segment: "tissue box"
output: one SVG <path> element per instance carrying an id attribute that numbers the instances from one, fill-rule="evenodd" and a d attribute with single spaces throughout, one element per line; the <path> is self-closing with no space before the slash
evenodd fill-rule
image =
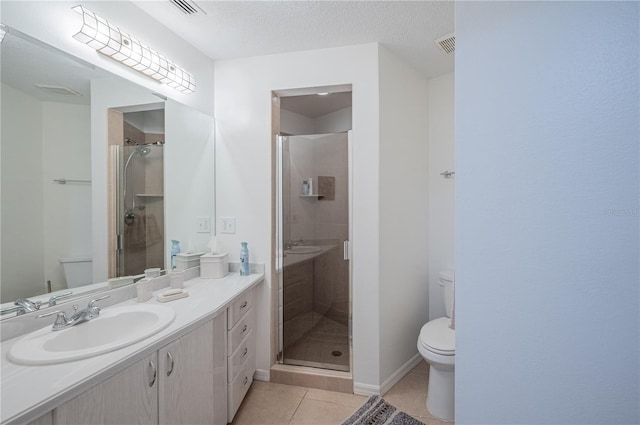
<path id="1" fill-rule="evenodd" d="M 200 265 L 200 257 L 204 254 L 200 252 L 201 253 L 180 253 L 176 254 L 176 270 L 185 270 Z"/>
<path id="2" fill-rule="evenodd" d="M 200 260 L 200 278 L 221 278 L 226 276 L 229 271 L 228 253 L 214 254 L 209 254 L 201 255 Z"/>

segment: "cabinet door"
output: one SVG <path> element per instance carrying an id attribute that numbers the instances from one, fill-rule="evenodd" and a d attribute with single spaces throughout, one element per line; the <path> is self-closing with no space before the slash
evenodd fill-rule
<path id="1" fill-rule="evenodd" d="M 28 423 L 27 425 L 53 425 L 53 412 L 48 412 L 48 413 L 33 421 Z"/>
<path id="2" fill-rule="evenodd" d="M 111 424 L 116 425 L 129 424 L 150 425 L 158 423 L 157 370 L 156 354 L 154 353 L 145 358 L 57 408 L 54 412 L 56 425 L 78 425 L 82 424 L 103 425 Z"/>
<path id="3" fill-rule="evenodd" d="M 216 387 L 216 380 L 224 379 L 224 356 L 219 355 L 217 360 L 214 354 L 214 338 L 217 343 L 225 345 L 225 323 L 223 315 L 221 315 L 168 345 L 158 351 L 160 381 L 159 392 L 160 407 L 159 416 L 160 424 L 166 425 L 187 424 L 226 424 L 226 409 L 218 407 L 220 399 L 225 400 L 227 394 L 219 394 L 214 391 Z M 223 369 L 219 371 L 221 364 Z"/>

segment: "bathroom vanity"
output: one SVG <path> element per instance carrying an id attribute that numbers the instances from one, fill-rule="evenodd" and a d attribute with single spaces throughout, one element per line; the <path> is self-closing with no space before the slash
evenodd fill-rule
<path id="1" fill-rule="evenodd" d="M 191 423 L 224 424 L 231 421 L 252 382 L 255 369 L 255 288 L 264 278 L 263 274 L 240 275 L 232 273 L 221 279 L 191 279 L 185 282 L 188 297 L 162 304 L 174 310 L 175 318 L 171 324 L 156 334 L 124 348 L 96 356 L 70 362 L 38 366 L 23 366 L 7 360 L 7 353 L 20 337 L 2 341 L 2 369 L 1 420 L 2 424 L 125 424 L 169 424 L 174 425 Z M 156 297 L 164 288 L 154 292 L 154 297 L 143 304 L 159 304 Z M 136 306 L 136 298 L 120 303 L 116 306 Z"/>

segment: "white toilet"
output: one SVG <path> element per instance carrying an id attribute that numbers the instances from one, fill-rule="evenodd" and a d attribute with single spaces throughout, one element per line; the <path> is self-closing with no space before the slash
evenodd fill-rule
<path id="1" fill-rule="evenodd" d="M 447 421 L 454 421 L 454 375 L 455 353 L 455 330 L 450 328 L 453 305 L 454 286 L 453 288 L 454 272 L 451 270 L 443 270 L 439 275 L 439 283 L 443 290 L 446 316 L 429 321 L 421 329 L 417 344 L 418 350 L 422 356 L 430 365 L 428 389 L 426 405 L 429 412 L 440 419 Z"/>
<path id="2" fill-rule="evenodd" d="M 93 283 L 92 282 L 92 258 L 87 256 L 85 257 L 79 257 L 61 258 L 59 261 L 63 267 L 63 271 L 68 288 L 73 288 Z"/>

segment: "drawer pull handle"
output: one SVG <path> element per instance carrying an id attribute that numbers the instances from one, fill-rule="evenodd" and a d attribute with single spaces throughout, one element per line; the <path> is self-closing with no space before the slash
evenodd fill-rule
<path id="1" fill-rule="evenodd" d="M 172 373 L 174 369 L 174 359 L 171 353 L 172 352 L 167 351 L 167 357 L 168 365 L 167 376 L 170 376 Z"/>
<path id="2" fill-rule="evenodd" d="M 248 301 L 245 301 L 241 304 L 240 309 L 243 309 L 247 307 L 248 303 Z"/>
<path id="3" fill-rule="evenodd" d="M 248 378 L 249 377 L 245 376 L 242 386 L 245 386 L 248 382 Z"/>
<path id="4" fill-rule="evenodd" d="M 245 357 L 247 355 L 248 351 L 248 347 L 245 347 L 245 348 L 241 356 L 241 358 Z"/>
<path id="5" fill-rule="evenodd" d="M 153 374 L 152 375 L 152 376 L 148 383 L 149 387 L 153 387 L 156 381 L 157 373 L 155 365 L 153 361 L 149 361 L 148 367 L 148 371 Z"/>
<path id="6" fill-rule="evenodd" d="M 249 325 L 245 324 L 241 331 L 241 335 L 242 334 L 247 331 L 248 327 L 248 326 Z"/>

